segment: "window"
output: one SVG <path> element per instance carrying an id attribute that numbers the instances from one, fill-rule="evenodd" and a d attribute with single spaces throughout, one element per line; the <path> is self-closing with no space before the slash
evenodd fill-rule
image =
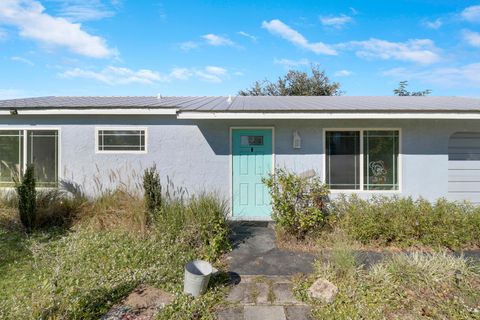
<path id="1" fill-rule="evenodd" d="M 263 145 L 263 136 L 241 136 L 241 144 L 242 146 L 257 145 Z"/>
<path id="2" fill-rule="evenodd" d="M 399 143 L 398 131 L 364 131 L 363 141 L 364 147 L 364 190 L 398 190 L 398 180 L 397 176 L 398 170 L 398 153 Z"/>
<path id="3" fill-rule="evenodd" d="M 360 185 L 360 172 L 359 168 L 360 164 L 360 133 L 355 131 L 335 131 L 335 132 L 326 132 L 326 144 L 327 156 L 326 160 L 327 166 L 327 182 L 332 189 L 359 189 Z"/>
<path id="4" fill-rule="evenodd" d="M 0 187 L 9 187 L 13 186 L 13 179 L 16 174 L 23 172 L 27 164 L 33 164 L 35 168 L 35 173 L 38 187 L 56 187 L 58 183 L 58 130 L 0 130 Z"/>
<path id="5" fill-rule="evenodd" d="M 145 141 L 146 131 L 145 129 L 139 130 L 104 130 L 102 129 L 97 131 L 98 147 L 99 152 L 146 152 L 146 145 Z"/>
<path id="6" fill-rule="evenodd" d="M 0 186 L 12 186 L 14 176 L 21 171 L 23 164 L 23 130 L 8 130 L 4 131 L 0 131 Z"/>
<path id="7" fill-rule="evenodd" d="M 344 131 L 326 131 L 325 137 L 326 151 L 326 183 L 333 189 L 356 190 L 399 190 L 398 173 L 399 141 L 399 130 L 346 130 Z"/>

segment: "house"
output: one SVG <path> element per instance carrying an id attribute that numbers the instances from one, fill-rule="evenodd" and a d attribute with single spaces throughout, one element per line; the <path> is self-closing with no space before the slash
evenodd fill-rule
<path id="1" fill-rule="evenodd" d="M 39 185 L 53 188 L 63 181 L 82 185 L 88 193 L 94 193 L 112 183 L 112 176 L 126 180 L 142 174 L 143 169 L 156 164 L 163 178 L 185 187 L 190 192 L 215 191 L 230 201 L 232 217 L 238 219 L 268 219 L 271 210 L 269 196 L 261 180 L 277 166 L 300 173 L 315 171 L 331 188 L 333 195 L 340 193 L 357 193 L 362 196 L 378 194 L 421 197 L 432 200 L 444 197 L 453 200 L 467 200 L 480 204 L 480 99 L 452 97 L 165 97 L 49 97 L 18 99 L 0 101 L 0 186 L 11 187 L 12 171 L 21 169 L 31 162 L 35 164 Z"/>

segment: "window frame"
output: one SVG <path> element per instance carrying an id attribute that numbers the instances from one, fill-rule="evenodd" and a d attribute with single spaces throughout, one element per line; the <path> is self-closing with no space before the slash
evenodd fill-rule
<path id="1" fill-rule="evenodd" d="M 15 130 L 22 131 L 23 137 L 23 156 L 22 171 L 25 172 L 27 165 L 27 151 L 28 147 L 27 131 L 57 131 L 57 187 L 45 186 L 37 186 L 37 189 L 43 189 L 48 190 L 57 189 L 59 184 L 62 179 L 62 155 L 62 131 L 60 127 L 38 127 L 34 126 L 30 127 L 25 127 L 10 126 L 6 127 L 0 127 L 0 131 L 8 131 Z M 1 186 L 0 184 L 0 189 L 4 190 L 13 189 L 15 186 Z"/>
<path id="2" fill-rule="evenodd" d="M 326 133 L 330 131 L 358 131 L 360 134 L 360 151 L 359 155 L 360 157 L 359 161 L 360 173 L 360 189 L 330 189 L 331 194 L 352 193 L 401 193 L 403 184 L 403 172 L 402 149 L 402 128 L 382 127 L 369 127 L 361 128 L 355 127 L 351 128 L 347 127 L 342 127 L 340 128 L 323 128 L 323 179 L 326 183 L 327 163 L 327 158 Z M 394 190 L 368 190 L 364 188 L 364 131 L 398 131 L 398 148 L 397 171 L 398 189 Z"/>
<path id="3" fill-rule="evenodd" d="M 95 127 L 95 153 L 98 154 L 148 154 L 148 127 L 125 126 L 123 127 Z M 144 131 L 144 150 L 100 150 L 99 139 L 99 132 L 104 130 L 111 131 Z"/>

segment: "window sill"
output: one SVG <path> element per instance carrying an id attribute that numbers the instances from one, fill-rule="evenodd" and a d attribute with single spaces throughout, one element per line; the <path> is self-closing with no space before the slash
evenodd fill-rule
<path id="1" fill-rule="evenodd" d="M 402 190 L 355 190 L 349 189 L 351 190 L 346 189 L 344 190 L 336 189 L 330 189 L 330 193 L 334 194 L 349 193 L 364 193 L 368 194 L 375 193 L 402 193 Z"/>
<path id="2" fill-rule="evenodd" d="M 97 149 L 96 154 L 146 154 L 149 152 L 145 151 L 98 151 Z"/>

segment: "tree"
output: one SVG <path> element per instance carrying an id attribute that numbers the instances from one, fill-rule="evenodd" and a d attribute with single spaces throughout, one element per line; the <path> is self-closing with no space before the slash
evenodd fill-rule
<path id="1" fill-rule="evenodd" d="M 429 89 L 421 91 L 413 91 L 411 92 L 407 90 L 408 85 L 408 81 L 400 81 L 399 86 L 399 87 L 393 90 L 394 94 L 398 96 L 426 96 L 431 94 L 432 90 Z"/>
<path id="2" fill-rule="evenodd" d="M 343 93 L 340 89 L 340 84 L 336 82 L 330 82 L 324 71 L 320 69 L 319 65 L 311 65 L 311 75 L 306 72 L 295 70 L 289 70 L 287 74 L 282 77 L 279 77 L 276 82 L 271 82 L 267 80 L 260 81 L 256 81 L 251 87 L 244 90 L 241 90 L 237 93 L 242 96 L 325 96 L 340 95 Z"/>

